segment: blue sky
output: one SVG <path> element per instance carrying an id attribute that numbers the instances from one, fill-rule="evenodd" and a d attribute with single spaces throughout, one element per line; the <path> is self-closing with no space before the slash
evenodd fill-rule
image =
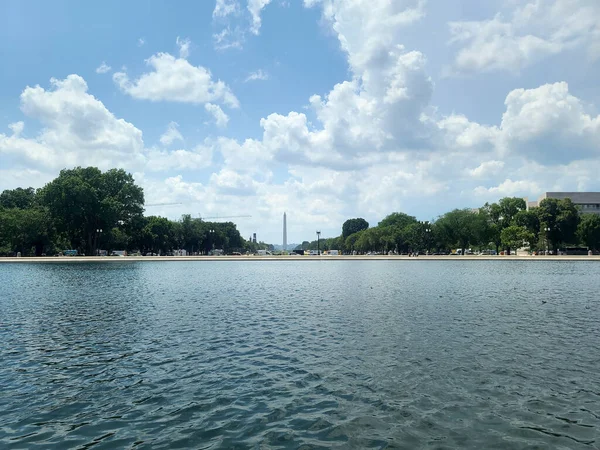
<path id="1" fill-rule="evenodd" d="M 364 217 L 373 224 L 392 211 L 402 211 L 429 220 L 451 208 L 476 206 L 509 195 L 536 197 L 549 190 L 600 190 L 597 174 L 600 167 L 600 91 L 596 85 L 600 66 L 600 3 L 595 0 L 451 1 L 413 0 L 209 0 L 198 2 L 136 2 L 8 1 L 1 2 L 0 54 L 4 65 L 0 75 L 0 189 L 28 186 L 41 187 L 63 168 L 79 165 L 126 168 L 145 189 L 147 203 L 174 202 L 182 205 L 149 208 L 147 212 L 176 218 L 185 213 L 207 216 L 253 215 L 236 221 L 245 237 L 255 232 L 268 243 L 281 241 L 281 214 L 288 211 L 288 242 L 314 238 L 316 228 L 326 236 L 338 234 L 345 218 Z"/>

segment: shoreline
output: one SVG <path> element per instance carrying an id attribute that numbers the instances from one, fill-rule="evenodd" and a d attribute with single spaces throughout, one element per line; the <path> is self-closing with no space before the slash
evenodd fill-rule
<path id="1" fill-rule="evenodd" d="M 396 255 L 375 255 L 371 256 L 363 255 L 313 256 L 295 256 L 283 255 L 281 256 L 138 256 L 116 257 L 63 257 L 0 257 L 0 264 L 5 263 L 111 263 L 138 262 L 169 262 L 194 261 L 198 262 L 207 261 L 478 261 L 600 261 L 600 255 L 589 256 L 585 255 L 559 255 L 518 256 L 514 255 L 506 256 L 492 256 L 484 255 L 480 256 L 472 255 L 458 256 L 445 255 L 412 257 Z"/>

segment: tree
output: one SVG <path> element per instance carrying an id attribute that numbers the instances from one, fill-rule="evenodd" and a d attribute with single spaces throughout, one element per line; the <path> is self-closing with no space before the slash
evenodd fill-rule
<path id="1" fill-rule="evenodd" d="M 57 178 L 45 186 L 41 191 L 43 203 L 47 206 L 58 231 L 66 233 L 73 248 L 85 249 L 85 253 L 92 254 L 96 247 L 97 229 L 110 230 L 119 223 L 127 224 L 142 215 L 144 199 L 142 188 L 136 185 L 132 176 L 121 169 L 112 169 L 104 173 L 94 167 L 83 168 L 79 167 L 69 170 L 62 170 Z"/>
<path id="2" fill-rule="evenodd" d="M 410 216 L 404 213 L 400 212 L 396 212 L 387 216 L 381 221 L 379 222 L 378 227 L 382 227 L 394 226 L 400 229 L 404 229 L 409 225 L 418 222 L 414 216 Z"/>
<path id="3" fill-rule="evenodd" d="M 533 242 L 534 235 L 524 227 L 515 225 L 511 225 L 511 226 L 504 228 L 501 233 L 501 238 L 503 246 L 508 249 L 509 255 L 511 249 L 517 249 L 521 247 L 526 243 L 531 244 L 532 240 Z"/>
<path id="4" fill-rule="evenodd" d="M 541 232 L 545 233 L 547 239 L 551 244 L 553 249 L 557 249 L 561 243 L 573 243 L 576 239 L 576 234 L 579 221 L 579 216 L 578 211 L 570 199 L 557 199 L 547 198 L 542 200 L 536 210 L 541 226 Z"/>
<path id="5" fill-rule="evenodd" d="M 47 214 L 42 208 L 32 208 L 26 209 L 13 208 L 0 211 L 0 253 L 10 255 L 20 252 L 24 256 L 40 255 L 49 249 L 50 243 L 49 235 L 50 225 Z"/>
<path id="6" fill-rule="evenodd" d="M 356 250 L 356 243 L 360 237 L 362 233 L 363 233 L 367 230 L 362 230 L 362 231 L 355 233 L 352 234 L 345 239 L 344 243 L 344 247 L 346 252 L 352 252 Z"/>
<path id="7" fill-rule="evenodd" d="M 349 236 L 360 231 L 364 230 L 369 228 L 369 223 L 365 219 L 361 218 L 355 218 L 353 219 L 349 219 L 345 221 L 342 227 L 342 236 L 345 240 Z"/>
<path id="8" fill-rule="evenodd" d="M 531 239 L 529 240 L 531 247 L 539 247 L 539 238 L 540 224 L 538 214 L 533 210 L 522 210 L 515 215 L 513 219 L 513 225 L 524 227 L 531 235 Z"/>
<path id="9" fill-rule="evenodd" d="M 511 225 L 515 216 L 521 211 L 526 210 L 526 203 L 523 198 L 515 197 L 507 197 L 500 199 L 498 204 L 500 216 L 503 228 L 507 227 Z"/>
<path id="10" fill-rule="evenodd" d="M 21 188 L 17 188 L 13 190 L 5 190 L 0 195 L 0 207 L 7 209 L 17 208 L 18 209 L 28 209 L 34 206 L 36 199 L 36 192 L 32 187 L 25 189 Z"/>
<path id="11" fill-rule="evenodd" d="M 436 222 L 436 225 L 444 236 L 447 243 L 452 246 L 456 245 L 464 251 L 471 245 L 476 245 L 482 242 L 486 225 L 484 216 L 469 209 L 455 209 L 439 218 Z"/>
<path id="12" fill-rule="evenodd" d="M 498 203 L 486 204 L 480 209 L 480 213 L 485 215 L 487 224 L 485 239 L 487 243 L 492 242 L 496 247 L 497 253 L 502 243 L 501 234 L 504 229 L 514 224 L 514 218 L 521 212 L 525 211 L 527 206 L 524 199 L 517 197 L 507 197 L 500 199 Z M 506 249 L 510 255 L 510 248 L 506 248 Z"/>
<path id="13" fill-rule="evenodd" d="M 174 244 L 173 223 L 166 218 L 154 216 L 147 217 L 147 223 L 143 229 L 144 249 L 150 249 L 153 253 L 160 254 L 166 254 L 172 249 Z"/>
<path id="14" fill-rule="evenodd" d="M 600 216 L 595 214 L 583 214 L 577 229 L 577 236 L 580 241 L 591 250 L 600 250 Z"/>

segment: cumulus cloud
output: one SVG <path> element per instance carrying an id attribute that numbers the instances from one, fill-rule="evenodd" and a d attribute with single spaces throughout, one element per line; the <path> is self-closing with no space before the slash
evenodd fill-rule
<path id="1" fill-rule="evenodd" d="M 201 66 L 194 66 L 185 59 L 175 57 L 167 53 L 159 53 L 150 57 L 146 62 L 151 67 L 152 71 L 145 73 L 135 80 L 131 80 L 125 71 L 113 74 L 113 79 L 123 92 L 135 98 L 156 101 L 167 101 L 202 104 L 209 102 L 221 102 L 235 109 L 239 106 L 239 102 L 227 84 L 220 80 L 214 81 L 209 70 Z"/>
<path id="2" fill-rule="evenodd" d="M 600 56 L 600 42 L 600 3 L 595 0 L 530 0 L 522 6 L 515 8 L 507 19 L 500 13 L 491 19 L 479 21 L 461 21 L 448 23 L 452 37 L 449 43 L 461 45 L 455 58 L 454 69 L 460 72 L 474 72 L 502 70 L 516 72 L 549 56 L 577 48 L 585 48 L 593 58 Z"/>
<path id="3" fill-rule="evenodd" d="M 103 74 L 109 72 L 111 69 L 112 68 L 103 61 L 100 66 L 95 69 L 96 73 L 101 74 Z"/>
<path id="4" fill-rule="evenodd" d="M 253 178 L 248 175 L 238 173 L 230 169 L 222 169 L 220 172 L 212 174 L 210 178 L 210 184 L 216 188 L 217 192 L 224 195 L 245 196 L 249 196 L 256 193 L 258 183 Z"/>
<path id="5" fill-rule="evenodd" d="M 146 153 L 147 161 L 146 169 L 151 172 L 165 172 L 174 170 L 187 171 L 207 168 L 211 166 L 212 162 L 212 149 L 204 145 L 198 145 L 191 151 L 180 149 L 169 152 L 155 149 L 151 150 Z"/>
<path id="6" fill-rule="evenodd" d="M 174 141 L 183 141 L 183 137 L 178 129 L 179 125 L 175 122 L 170 122 L 168 126 L 167 131 L 160 137 L 160 141 L 163 145 L 167 146 L 171 145 Z"/>
<path id="7" fill-rule="evenodd" d="M 503 161 L 492 160 L 483 162 L 475 168 L 469 171 L 472 176 L 478 178 L 484 177 L 491 174 L 495 174 L 502 170 L 505 165 Z"/>
<path id="8" fill-rule="evenodd" d="M 283 210 L 288 210 L 289 240 L 304 240 L 317 223 L 326 236 L 337 235 L 345 218 L 361 216 L 374 224 L 391 211 L 400 210 L 428 219 L 454 207 L 477 206 L 506 195 L 536 197 L 545 190 L 598 189 L 600 118 L 590 105 L 564 82 L 541 85 L 526 79 L 526 88 L 507 92 L 503 113 L 482 122 L 459 112 L 439 113 L 431 102 L 434 84 L 428 73 L 428 60 L 422 52 L 406 45 L 405 35 L 426 15 L 424 0 L 304 0 L 305 6 L 320 8 L 324 25 L 332 32 L 348 62 L 348 76 L 328 89 L 308 97 L 306 108 L 266 114 L 259 122 L 258 135 L 248 139 L 217 136 L 194 146 L 185 146 L 176 122 L 171 122 L 155 147 L 145 148 L 140 130 L 116 116 L 88 92 L 85 80 L 75 75 L 53 82 L 49 89 L 26 87 L 21 100 L 25 120 L 12 119 L 6 134 L 0 134 L 0 180 L 5 185 L 18 181 L 2 181 L 4 167 L 16 167 L 46 173 L 77 164 L 93 164 L 105 168 L 117 165 L 136 171 L 150 203 L 183 202 L 182 207 L 153 212 L 175 218 L 190 211 L 190 204 L 198 203 L 202 215 L 248 214 L 254 216 L 238 223 L 244 236 L 258 230 L 259 238 L 277 243 Z M 559 22 L 535 24 L 532 17 L 553 17 L 555 13 L 518 6 L 521 15 L 504 14 L 483 22 L 463 22 L 453 27 L 454 43 L 465 51 L 459 70 L 474 64 L 481 71 L 511 67 L 517 71 L 537 60 L 572 49 L 591 48 L 596 25 L 584 17 L 592 36 L 581 37 L 572 31 L 580 25 L 563 28 Z M 188 63 L 189 42 L 178 38 L 179 56 L 157 53 L 148 59 L 149 70 L 132 80 L 124 69 L 112 76 L 123 92 L 135 98 L 202 105 L 217 126 L 226 126 L 229 119 L 223 107 L 239 105 L 230 88 L 204 68 Z M 233 1 L 217 1 L 213 17 L 227 21 L 250 12 Z M 227 47 L 250 31 L 228 24 L 222 33 L 220 44 Z M 524 2 L 539 8 L 565 4 L 563 0 Z M 495 50 L 487 61 L 467 53 L 477 47 L 479 51 Z M 595 3 L 576 0 L 591 15 Z M 259 18 L 268 2 L 253 2 Z M 260 80 L 268 75 L 258 70 L 247 81 Z M 563 11 L 567 23 L 580 13 Z M 31 125 L 28 120 L 40 121 L 42 131 Z"/>
<path id="9" fill-rule="evenodd" d="M 24 127 L 23 123 L 12 126 L 13 136 L 0 135 L 0 152 L 10 154 L 37 167 L 54 168 L 84 164 L 92 164 L 104 167 L 110 166 L 114 161 L 128 162 L 132 164 L 139 162 L 143 147 L 142 132 L 130 123 L 115 117 L 102 103 L 89 93 L 87 84 L 82 77 L 73 74 L 62 80 L 50 79 L 51 89 L 47 90 L 39 86 L 25 88 L 21 95 L 21 110 L 27 116 L 40 122 L 44 127 L 35 138 L 28 139 L 21 136 Z"/>
<path id="10" fill-rule="evenodd" d="M 506 110 L 502 118 L 500 144 L 505 152 L 519 153 L 537 161 L 547 164 L 566 163 L 574 160 L 600 156 L 600 116 L 589 113 L 582 101 L 569 93 L 568 83 L 547 84 L 535 89 L 517 89 L 508 94 L 505 102 Z"/>
<path id="11" fill-rule="evenodd" d="M 226 127 L 229 120 L 229 117 L 223 111 L 219 106 L 211 103 L 206 103 L 205 106 L 206 111 L 210 113 L 213 117 L 216 125 L 220 128 Z"/>
<path id="12" fill-rule="evenodd" d="M 401 43 L 401 29 L 416 22 L 423 16 L 424 1 L 410 0 L 391 2 L 385 0 L 348 2 L 320 1 L 304 1 L 307 6 L 320 5 L 323 9 L 323 17 L 336 34 L 342 49 L 347 55 L 353 79 L 336 84 L 326 96 L 315 95 L 310 98 L 310 106 L 321 127 L 309 124 L 306 114 L 293 111 L 286 115 L 272 114 L 261 120 L 264 146 L 281 161 L 325 166 L 347 170 L 362 164 L 366 155 L 379 152 L 390 152 L 414 149 L 427 149 L 438 129 L 425 119 L 433 88 L 433 82 L 426 72 L 426 59 L 421 52 L 406 49 Z"/>
<path id="13" fill-rule="evenodd" d="M 25 168 L 45 174 L 36 179 L 44 180 L 66 167 L 94 165 L 103 169 L 119 167 L 140 171 L 147 170 L 151 172 L 173 170 L 187 170 L 209 167 L 212 162 L 212 148 L 208 145 L 200 145 L 190 150 L 179 149 L 174 151 L 145 149 L 141 131 L 130 123 L 116 117 L 106 108 L 104 104 L 89 93 L 87 84 L 81 76 L 73 74 L 62 80 L 52 78 L 50 90 L 39 86 L 26 87 L 21 94 L 21 110 L 28 118 L 39 121 L 43 128 L 35 137 L 24 137 L 25 123 L 21 121 L 9 124 L 12 134 L 0 134 L 0 160 L 3 166 Z M 163 145 L 170 145 L 174 142 L 183 140 L 175 122 L 171 122 L 160 140 Z"/>
<path id="14" fill-rule="evenodd" d="M 475 194 L 482 196 L 487 196 L 496 199 L 503 197 L 521 196 L 526 195 L 534 196 L 542 192 L 542 189 L 535 181 L 525 180 L 514 181 L 510 179 L 507 179 L 499 185 L 488 188 L 481 186 L 474 189 Z"/>

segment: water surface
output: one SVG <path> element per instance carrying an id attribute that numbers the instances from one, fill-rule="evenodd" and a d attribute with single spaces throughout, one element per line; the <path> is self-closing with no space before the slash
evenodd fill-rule
<path id="1" fill-rule="evenodd" d="M 532 448 L 600 448 L 600 312 L 599 307 L 600 263 L 590 262 L 501 261 L 221 261 L 212 262 L 122 262 L 107 264 L 2 264 L 0 268 L 0 448 L 342 448 Z"/>

